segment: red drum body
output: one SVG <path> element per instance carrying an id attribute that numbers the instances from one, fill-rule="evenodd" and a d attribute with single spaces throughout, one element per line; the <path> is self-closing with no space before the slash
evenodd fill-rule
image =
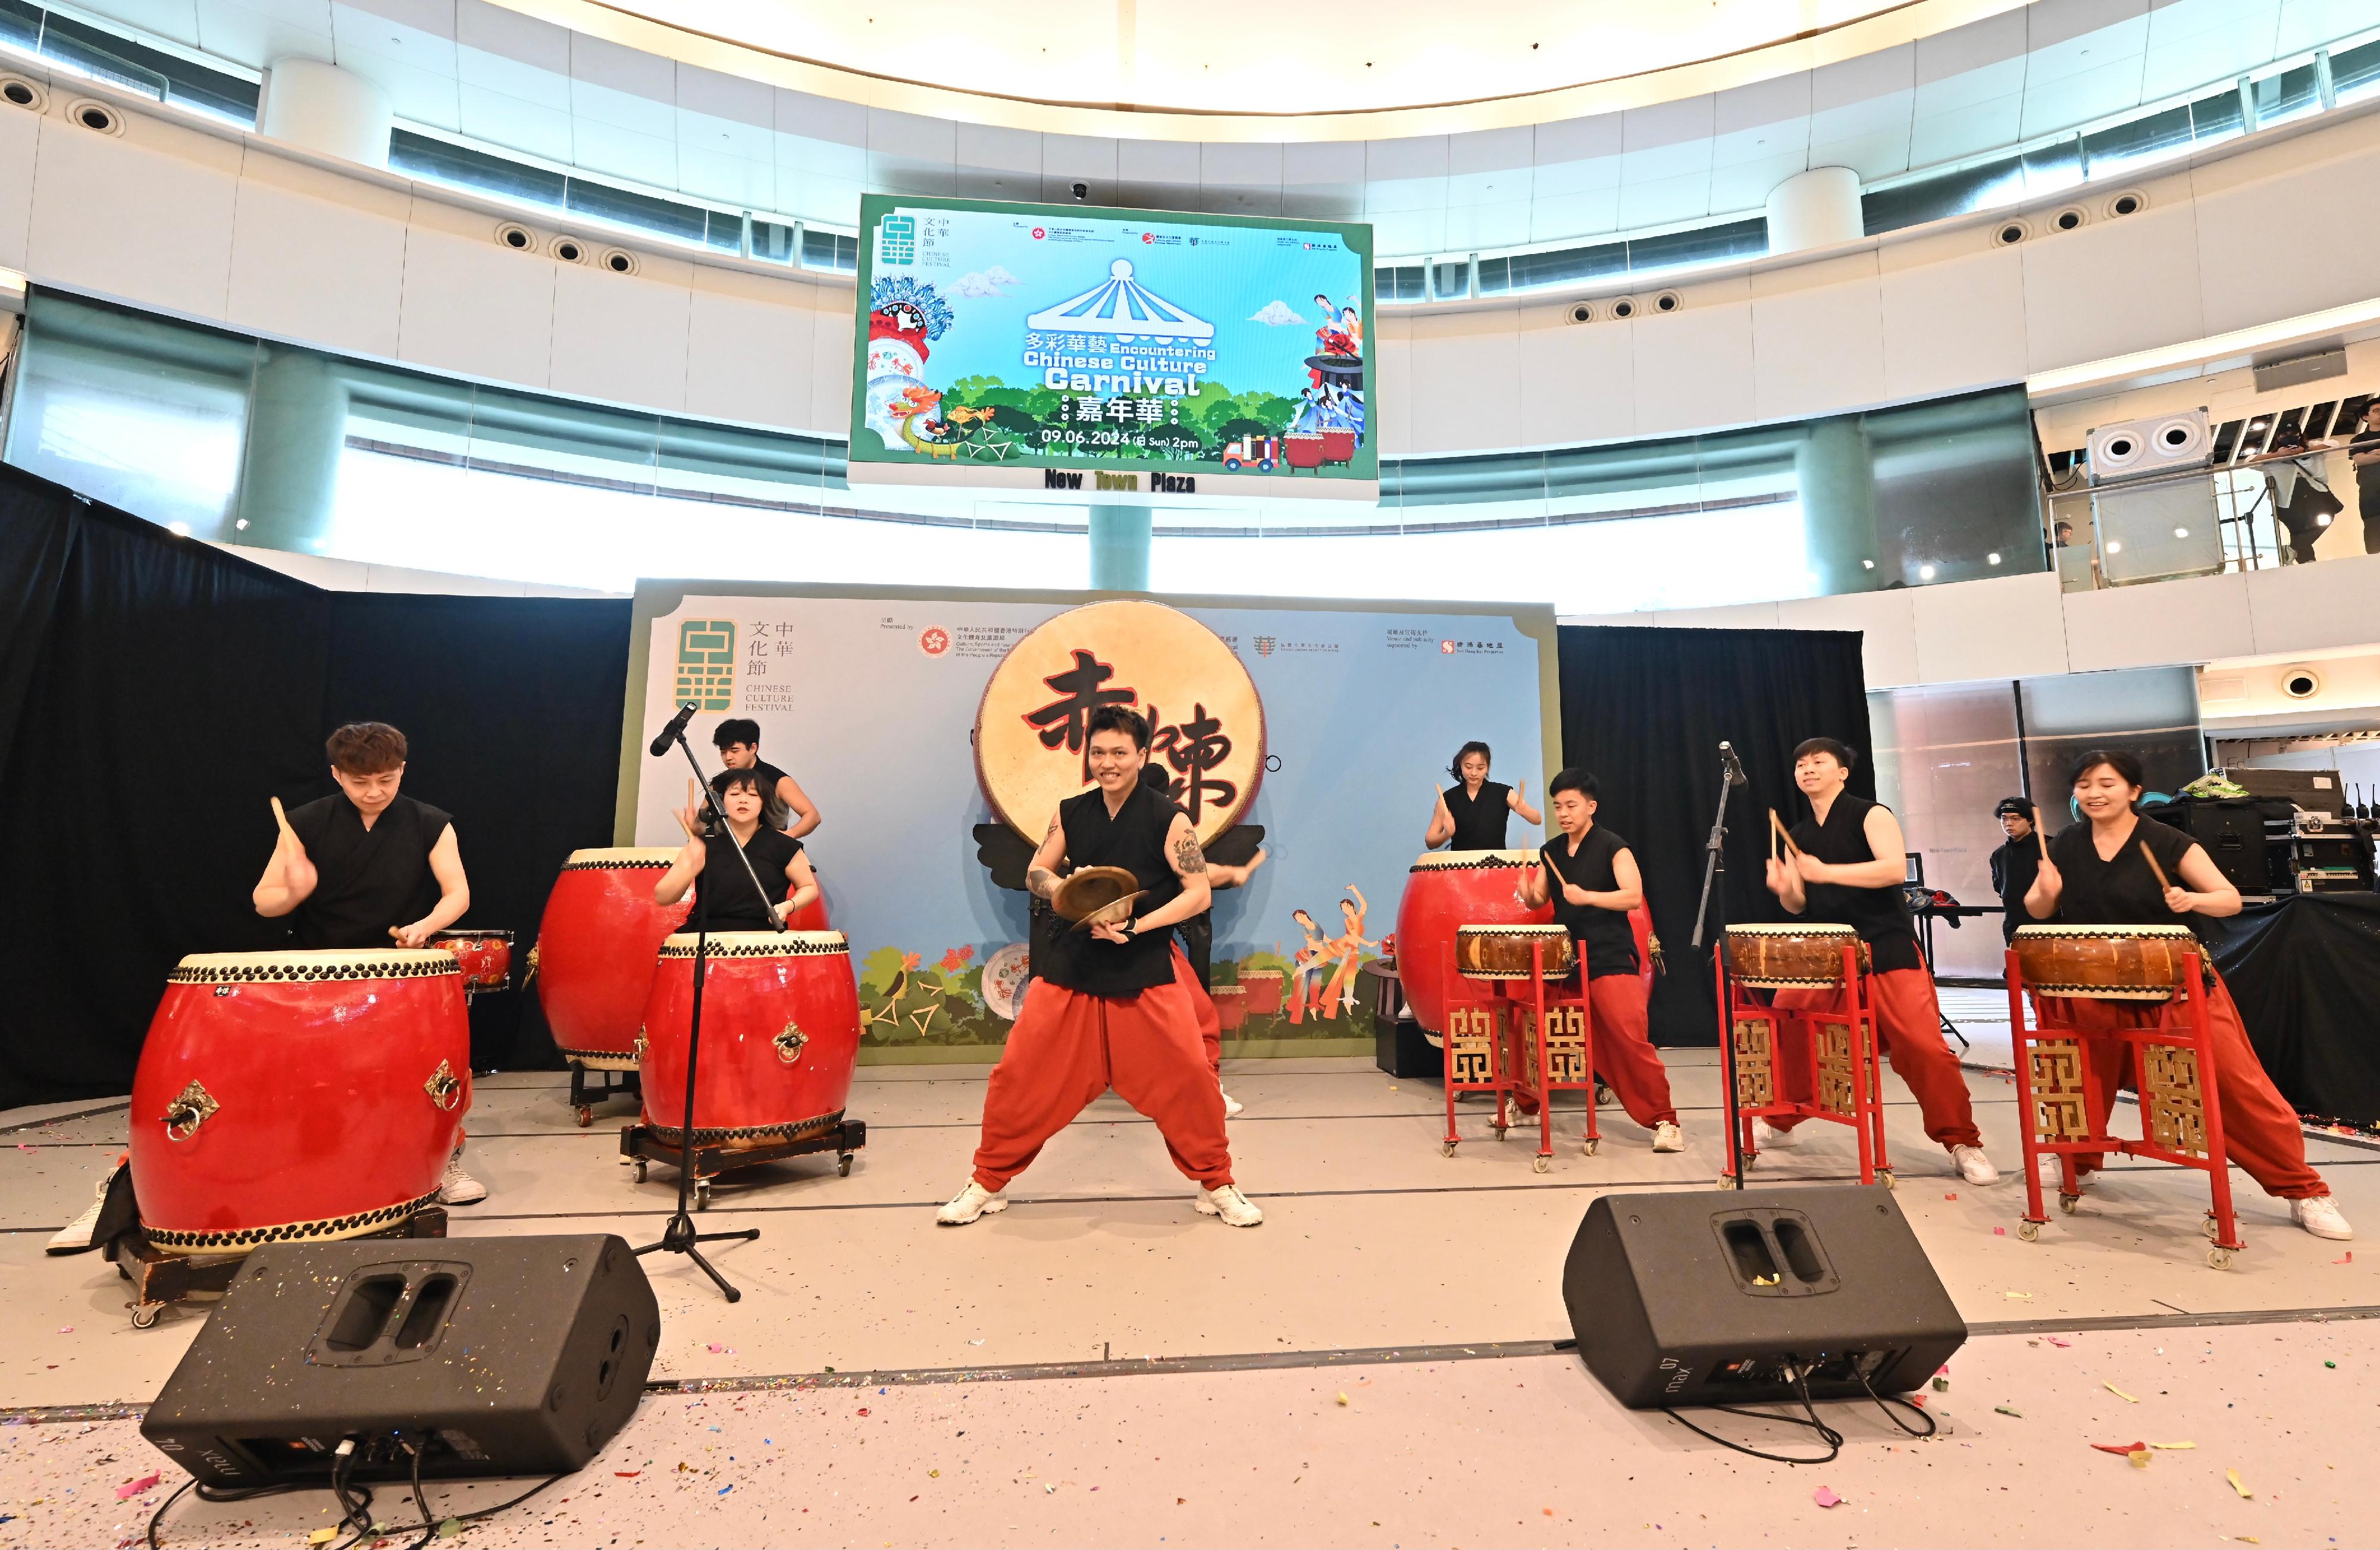
<path id="1" fill-rule="evenodd" d="M 350 1238 L 392 1228 L 433 1199 L 470 1102 L 469 1040 L 463 973 L 453 952 L 390 948 L 190 955 L 174 969 L 141 1051 L 131 1099 L 131 1165 L 144 1226 L 156 1247 L 176 1253 L 238 1253 L 265 1242 Z"/>
<path id="2" fill-rule="evenodd" d="M 703 996 L 703 1031 L 695 1112 L 695 1143 L 802 1140 L 831 1131 L 844 1117 L 859 1041 L 859 1006 L 846 940 L 840 932 L 722 932 L 710 937 Z M 678 1144 L 684 1118 L 696 937 L 681 933 L 663 943 L 646 1007 L 641 1072 L 645 1122 L 671 1144 Z"/>
<path id="3" fill-rule="evenodd" d="M 1445 981 L 1450 952 L 1463 926 L 1546 924 L 1553 920 L 1550 904 L 1531 910 L 1518 902 L 1517 890 L 1524 876 L 1537 864 L 1535 854 L 1521 850 L 1426 853 L 1412 866 L 1396 916 L 1397 969 L 1402 993 L 1417 1022 L 1430 1033 L 1442 1033 Z"/>
<path id="4" fill-rule="evenodd" d="M 690 907 L 687 902 L 666 907 L 652 902 L 652 891 L 677 852 L 666 847 L 585 849 L 571 853 L 549 898 L 531 960 L 540 1001 L 559 1050 L 569 1061 L 590 1070 L 637 1070 L 635 1043 L 652 981 L 657 954 L 663 939 L 681 926 Z"/>
<path id="5" fill-rule="evenodd" d="M 485 991 L 501 991 L 511 987 L 514 933 L 509 930 L 474 930 L 453 928 L 436 932 L 427 945 L 454 954 L 461 965 L 467 996 Z"/>
<path id="6" fill-rule="evenodd" d="M 1238 983 L 1243 993 L 1245 1005 L 1243 1015 L 1272 1016 L 1282 1012 L 1284 999 L 1285 975 L 1280 970 L 1249 969 L 1241 971 Z"/>

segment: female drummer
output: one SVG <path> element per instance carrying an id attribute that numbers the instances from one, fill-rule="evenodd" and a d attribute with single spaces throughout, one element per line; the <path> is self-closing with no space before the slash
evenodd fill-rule
<path id="1" fill-rule="evenodd" d="M 675 903 L 696 886 L 697 902 L 688 923 L 700 919 L 707 894 L 710 931 L 771 930 L 771 914 L 781 920 L 816 899 L 818 887 L 800 841 L 762 822 L 769 793 L 761 769 L 747 768 L 724 769 L 712 779 L 712 789 L 725 816 L 729 834 L 703 833 L 699 810 L 688 806 L 675 815 L 689 838 L 654 889 L 654 902 L 665 906 Z M 752 878 L 747 879 L 734 850 L 739 847 L 751 864 Z M 696 878 L 708 875 L 713 882 L 698 887 Z M 764 898 L 754 893 L 751 881 L 759 881 Z"/>
<path id="2" fill-rule="evenodd" d="M 2144 786 L 2142 766 L 2129 752 L 2093 750 L 2077 759 L 2071 778 L 2073 798 L 2087 822 L 2070 826 L 2053 839 L 2024 903 L 2031 917 L 2082 926 L 2184 923 L 2197 928 L 2192 916 L 2226 917 L 2239 913 L 2242 900 L 2203 847 L 2172 825 L 2141 821 L 2133 809 Z M 2211 985 L 2200 1006 L 2218 1076 L 2219 1110 L 2227 1152 L 2268 1193 L 2289 1202 L 2292 1220 L 2318 1238 L 2347 1240 L 2352 1235 L 2325 1181 L 2308 1165 L 2301 1120 L 2273 1085 L 2247 1035 L 2237 1008 L 2210 959 L 2204 959 Z M 2157 1019 L 2154 1006 L 2098 999 L 2052 998 L 2039 1003 L 2051 1020 L 2083 1029 L 2142 1026 Z M 2130 1079 L 2130 1050 L 2119 1043 L 2091 1042 L 2099 1108 L 2090 1120 L 2104 1134 L 2119 1081 Z M 2078 1178 L 2102 1165 L 2102 1155 L 2073 1155 Z M 2153 855 L 2172 886 L 2161 887 L 2147 857 Z M 2043 1156 L 2045 1178 L 2057 1156 Z"/>
<path id="3" fill-rule="evenodd" d="M 1508 814 L 1518 814 L 1527 825 L 1542 825 L 1542 814 L 1524 801 L 1525 780 L 1512 788 L 1488 780 L 1491 757 L 1488 744 L 1475 740 L 1463 745 L 1450 769 L 1458 783 L 1442 793 L 1435 793 L 1433 815 L 1425 836 L 1427 850 L 1450 844 L 1456 851 L 1488 851 L 1505 849 Z"/>

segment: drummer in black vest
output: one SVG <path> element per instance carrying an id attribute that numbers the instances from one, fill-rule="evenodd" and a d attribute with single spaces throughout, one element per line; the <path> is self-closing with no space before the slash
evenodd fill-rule
<path id="1" fill-rule="evenodd" d="M 1187 960 L 1172 941 L 1179 923 L 1208 908 L 1211 893 L 1196 832 L 1185 812 L 1141 780 L 1150 739 L 1147 720 L 1123 706 L 1102 706 L 1087 717 L 1087 757 L 1097 787 L 1061 803 L 1027 870 L 1028 888 L 1045 901 L 1056 894 L 1062 867 L 1116 866 L 1133 873 L 1140 891 L 1133 918 L 1060 933 L 1026 999 L 989 1084 L 972 1180 L 937 1216 L 941 1225 L 964 1225 L 1008 1205 L 1004 1188 L 1084 1108 L 1110 1087 L 1156 1124 L 1178 1169 L 1201 1184 L 1194 1207 L 1234 1226 L 1255 1226 L 1263 1215 L 1232 1183 L 1221 1093 L 1205 1050 Z"/>
<path id="2" fill-rule="evenodd" d="M 1983 1150 L 1963 1074 L 1943 1037 L 1933 978 L 1922 957 L 1905 898 L 1906 854 L 1900 828 L 1890 809 L 1844 790 L 1858 755 L 1840 741 L 1824 737 L 1806 740 L 1794 750 L 1794 781 L 1809 801 L 1812 816 L 1789 829 L 1800 855 L 1767 862 L 1767 883 L 1788 912 L 1813 921 L 1850 926 L 1868 947 L 1878 1034 L 1891 1066 L 1916 1097 L 1929 1135 L 1948 1149 L 1961 1179 L 1978 1186 L 1996 1182 L 2000 1176 Z M 1778 991 L 1775 1005 L 1791 1010 L 1832 1010 L 1843 993 L 1838 990 Z M 1755 1123 L 1755 1148 L 1794 1144 L 1792 1118 Z M 1807 1102 L 1807 1059 L 1799 1052 L 1781 1063 L 1788 1097 Z M 1786 1038 L 1804 1042 L 1806 1032 L 1788 1023 Z"/>
<path id="3" fill-rule="evenodd" d="M 2180 829 L 2136 815 L 2144 778 L 2139 760 L 2127 751 L 2092 750 L 2075 761 L 2071 794 L 2086 821 L 2070 826 L 2051 841 L 2024 904 L 2031 918 L 2079 926 L 2183 924 L 2199 932 L 2199 920 L 2238 914 L 2241 897 L 2202 846 Z M 2197 1004 L 2218 1074 L 2217 1096 L 2226 1152 L 2269 1194 L 2289 1201 L 2292 1220 L 2318 1238 L 2346 1240 L 2353 1236 L 2324 1180 L 2308 1165 L 2302 1123 L 2264 1069 L 2229 993 L 2209 957 L 2201 956 L 2211 981 Z M 2039 1009 L 2045 1020 L 2090 1031 L 2116 1031 L 2150 1024 L 2166 1013 L 2165 1003 L 2044 997 Z M 2088 1040 L 2089 1056 L 2098 1075 L 2091 1124 L 2104 1135 L 2118 1084 L 2138 1086 L 2132 1051 L 2115 1040 Z M 2102 1156 L 2076 1154 L 2077 1180 L 2102 1165 Z M 2043 1177 L 2053 1181 L 2054 1155 L 2042 1156 Z"/>
<path id="4" fill-rule="evenodd" d="M 325 742 L 337 793 L 299 806 L 283 819 L 277 845 L 251 895 L 259 915 L 290 919 L 292 945 L 307 949 L 419 948 L 460 917 L 469 906 L 469 890 L 450 815 L 400 793 L 409 747 L 402 732 L 382 722 L 358 722 L 341 726 Z M 441 1182 L 440 1200 L 452 1205 L 483 1200 L 486 1189 L 461 1169 L 459 1140 Z"/>
<path id="5" fill-rule="evenodd" d="M 816 899 L 819 890 L 801 842 L 764 822 L 769 791 L 764 771 L 749 767 L 723 769 L 712 778 L 711 786 L 726 822 L 726 832 L 705 827 L 700 810 L 689 807 L 676 814 L 689 838 L 653 890 L 656 904 L 674 905 L 693 887 L 698 898 L 686 927 L 703 918 L 709 931 L 774 931 L 771 915 L 783 920 Z M 735 853 L 740 848 L 752 866 L 749 877 Z"/>
<path id="6" fill-rule="evenodd" d="M 771 829 L 783 829 L 798 841 L 817 829 L 821 819 L 817 808 L 792 776 L 759 758 L 759 730 L 757 721 L 749 718 L 732 718 L 723 720 L 714 731 L 713 740 L 725 768 L 753 769 L 759 773 L 765 796 L 763 821 Z"/>
<path id="7" fill-rule="evenodd" d="M 1560 833 L 1540 849 L 1539 866 L 1525 875 L 1520 890 L 1531 908 L 1551 903 L 1555 917 L 1572 937 L 1590 1003 L 1596 1071 L 1612 1089 L 1632 1120 L 1650 1130 L 1655 1152 L 1679 1152 L 1685 1149 L 1663 1063 L 1648 1041 L 1647 999 L 1629 913 L 1644 904 L 1640 872 L 1628 842 L 1595 820 L 1599 803 L 1595 776 L 1579 769 L 1565 769 L 1548 785 L 1548 800 Z"/>
<path id="8" fill-rule="evenodd" d="M 1488 744 L 1474 740 L 1462 745 L 1450 769 L 1458 783 L 1436 796 L 1432 817 L 1426 833 L 1426 849 L 1446 846 L 1456 851 L 1489 851 L 1505 849 L 1509 814 L 1518 814 L 1527 825 L 1542 825 L 1543 815 L 1524 801 L 1525 780 L 1514 788 L 1488 780 L 1492 757 Z"/>

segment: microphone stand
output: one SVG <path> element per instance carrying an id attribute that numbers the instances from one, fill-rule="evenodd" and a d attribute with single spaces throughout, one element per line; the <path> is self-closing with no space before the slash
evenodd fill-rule
<path id="1" fill-rule="evenodd" d="M 708 1241 L 758 1240 L 759 1229 L 706 1233 L 697 1232 L 688 1204 L 698 1156 L 695 1127 L 695 1096 L 698 1084 L 699 1045 L 709 946 L 708 915 L 712 889 L 698 881 L 696 887 L 697 947 L 694 963 L 684 1108 L 678 1153 L 678 1190 L 675 1208 L 658 1241 L 633 1251 L 638 1256 L 659 1251 L 685 1255 L 708 1276 L 730 1303 L 740 1302 L 741 1294 L 701 1253 L 697 1245 Z M 742 846 L 736 845 L 716 795 L 687 743 L 681 720 L 671 735 L 693 769 L 703 794 L 705 845 L 710 833 L 726 834 L 747 877 L 778 931 L 789 929 L 771 905 Z"/>
<path id="2" fill-rule="evenodd" d="M 1731 1188 L 1743 1189 L 1737 1084 L 1723 956 L 1726 906 L 1723 888 L 1717 890 L 1719 931 L 1713 947 L 1717 1011 L 1724 1087 L 1722 1108 L 1727 1142 L 1727 1181 Z M 1740 767 L 1723 752 L 1722 770 L 1717 809 L 1706 847 L 1706 863 L 1692 947 L 1698 951 L 1704 944 L 1716 880 L 1724 876 L 1725 820 L 1729 800 L 1740 778 Z"/>

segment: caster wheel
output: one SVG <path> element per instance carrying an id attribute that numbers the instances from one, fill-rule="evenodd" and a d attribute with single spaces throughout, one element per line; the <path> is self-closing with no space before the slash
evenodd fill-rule
<path id="1" fill-rule="evenodd" d="M 1494 1139 L 1500 1142 L 1506 1139 L 1508 1132 L 1508 1127 L 1500 1126 L 1492 1127 Z"/>
<path id="2" fill-rule="evenodd" d="M 1876 1174 L 1876 1181 L 1879 1185 L 1888 1191 L 1896 1189 L 1895 1175 L 1888 1169 L 1879 1169 Z"/>
<path id="3" fill-rule="evenodd" d="M 646 1181 L 648 1167 L 646 1159 L 638 1157 L 632 1161 L 632 1178 L 634 1182 L 641 1184 Z"/>
<path id="4" fill-rule="evenodd" d="M 1583 1144 L 1583 1156 L 1593 1156 L 1597 1154 L 1599 1146 L 1599 1138 L 1587 1138 Z"/>
<path id="5" fill-rule="evenodd" d="M 709 1181 L 703 1181 L 697 1184 L 693 1193 L 694 1208 L 698 1211 L 706 1211 L 710 1208 L 711 1190 Z"/>
<path id="6" fill-rule="evenodd" d="M 839 1156 L 837 1163 L 837 1172 L 839 1177 L 847 1178 L 851 1173 L 854 1158 L 853 1154 L 845 1153 Z"/>
<path id="7" fill-rule="evenodd" d="M 2218 1239 L 2219 1228 L 2216 1219 L 2211 1215 L 2203 1219 L 2202 1229 L 2204 1235 L 2211 1240 Z"/>
<path id="8" fill-rule="evenodd" d="M 1533 1171 L 1542 1174 L 1549 1172 L 1551 1158 L 1545 1156 L 1538 1156 L 1533 1159 Z"/>
<path id="9" fill-rule="evenodd" d="M 2058 1208 L 2062 1214 L 2072 1215 L 2077 1213 L 2081 1197 L 2079 1194 L 2061 1193 L 2058 1197 Z"/>
<path id="10" fill-rule="evenodd" d="M 1457 1155 L 1457 1144 L 1453 1142 L 1443 1142 L 1440 1149 L 1442 1157 L 1452 1158 Z"/>
<path id="11" fill-rule="evenodd" d="M 130 1314 L 130 1322 L 135 1329 L 147 1329 L 155 1326 L 164 1304 L 140 1304 L 133 1307 Z"/>
<path id="12" fill-rule="evenodd" d="M 574 1116 L 577 1126 L 581 1129 L 591 1127 L 593 1113 L 591 1106 L 582 1105 L 575 1108 Z"/>
<path id="13" fill-rule="evenodd" d="M 1595 1089 L 1595 1101 L 1598 1107 L 1609 1105 L 1615 1101 L 1615 1096 L 1609 1087 L 1598 1080 Z"/>
<path id="14" fill-rule="evenodd" d="M 2021 1240 L 2028 1242 L 2038 1241 L 2042 1224 L 2030 1221 L 2022 1221 L 2017 1229 Z"/>
<path id="15" fill-rule="evenodd" d="M 2217 1246 L 2209 1249 L 2206 1257 L 2206 1262 L 2210 1267 L 2220 1269 L 2229 1268 L 2233 1260 L 2233 1251 Z"/>

